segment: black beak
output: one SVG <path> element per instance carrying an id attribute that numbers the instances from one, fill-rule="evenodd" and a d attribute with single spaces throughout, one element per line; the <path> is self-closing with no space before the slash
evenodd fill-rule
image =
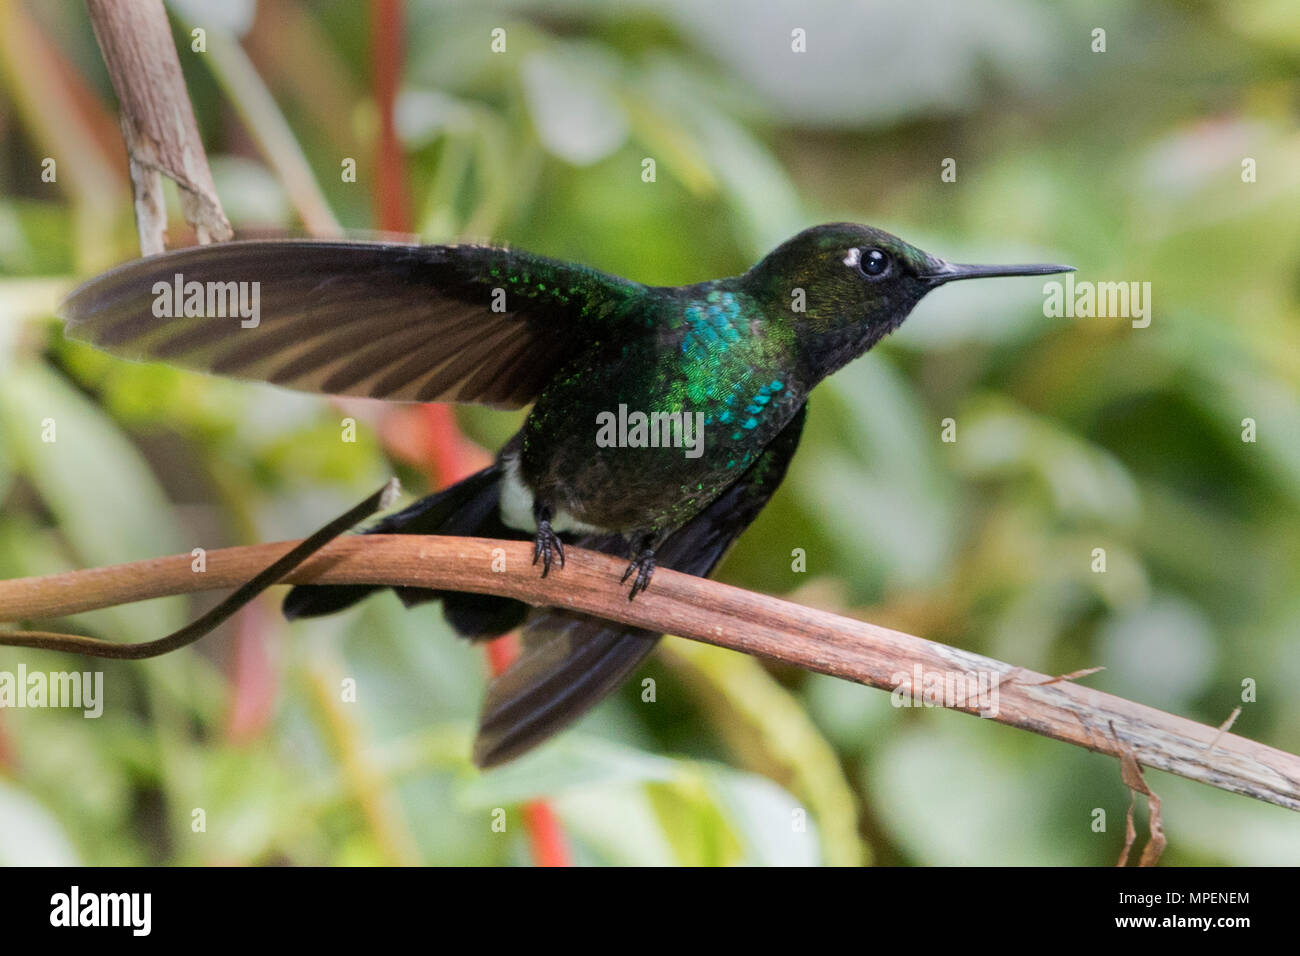
<path id="1" fill-rule="evenodd" d="M 959 280 L 980 278 L 1045 275 L 1076 271 L 1074 267 L 1066 265 L 1046 264 L 1006 265 L 974 265 L 950 263 L 937 259 L 933 261 L 936 267 L 921 277 L 932 287 Z"/>

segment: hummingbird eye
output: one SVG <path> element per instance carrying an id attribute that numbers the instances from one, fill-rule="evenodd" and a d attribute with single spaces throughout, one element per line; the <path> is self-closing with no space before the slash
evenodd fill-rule
<path id="1" fill-rule="evenodd" d="M 867 278 L 879 278 L 889 270 L 890 264 L 890 257 L 884 252 L 878 248 L 865 249 L 860 252 L 858 264 L 860 270 Z"/>

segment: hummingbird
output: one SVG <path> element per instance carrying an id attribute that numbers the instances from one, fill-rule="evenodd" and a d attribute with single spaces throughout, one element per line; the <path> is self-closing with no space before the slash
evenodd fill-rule
<path id="1" fill-rule="evenodd" d="M 786 241 L 741 275 L 681 286 L 648 286 L 580 265 L 507 247 L 298 240 L 237 241 L 182 249 L 130 262 L 84 283 L 60 307 L 68 335 L 127 358 L 149 360 L 314 392 L 408 402 L 455 402 L 531 410 L 490 466 L 375 523 L 366 533 L 470 536 L 530 540 L 541 576 L 563 569 L 565 544 L 627 557 L 628 600 L 650 587 L 656 566 L 707 577 L 776 491 L 797 448 L 812 388 L 898 328 L 919 301 L 934 288 L 958 280 L 1073 272 L 1065 265 L 966 265 L 947 262 L 879 229 L 847 222 L 810 227 Z M 515 758 L 559 732 L 619 686 L 653 648 L 661 635 L 558 608 L 531 609 L 520 601 L 494 596 L 397 586 L 397 597 L 408 607 L 437 600 L 452 629 L 470 639 L 488 639 L 523 625 L 522 654 L 487 689 L 472 756 L 484 769 Z M 344 610 L 382 587 L 298 585 L 284 598 L 283 613 L 291 620 Z"/>

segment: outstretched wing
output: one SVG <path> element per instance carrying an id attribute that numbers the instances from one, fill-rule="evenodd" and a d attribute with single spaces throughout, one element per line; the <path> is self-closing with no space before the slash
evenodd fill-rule
<path id="1" fill-rule="evenodd" d="M 468 402 L 515 408 L 529 403 L 576 348 L 626 316 L 643 286 L 587 268 L 518 251 L 482 246 L 425 246 L 337 241 L 271 240 L 234 242 L 182 249 L 130 262 L 90 280 L 74 291 L 61 307 L 67 334 L 128 358 L 161 361 L 232 377 L 262 380 L 302 390 L 404 401 Z"/>
<path id="2" fill-rule="evenodd" d="M 550 607 L 534 612 L 525 626 L 522 655 L 488 687 L 474 749 L 474 760 L 482 768 L 500 764 L 528 751 L 572 723 L 618 687 L 655 646 L 660 634 Z M 753 522 L 782 481 L 799 440 L 806 412 L 805 405 L 746 472 L 706 509 L 667 538 L 656 554 L 656 564 L 701 577 L 710 574 L 739 535 Z M 601 537 L 579 541 L 580 546 L 613 553 L 626 546 L 620 537 Z"/>

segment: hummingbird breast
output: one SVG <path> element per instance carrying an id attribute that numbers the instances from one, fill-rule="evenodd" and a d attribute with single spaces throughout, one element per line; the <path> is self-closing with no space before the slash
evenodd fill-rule
<path id="1" fill-rule="evenodd" d="M 614 343 L 596 344 L 567 366 L 540 395 L 517 438 L 503 453 L 508 477 L 514 475 L 503 498 L 503 518 L 519 527 L 531 526 L 534 499 L 551 507 L 555 529 L 635 535 L 668 531 L 690 520 L 734 482 L 803 405 L 807 391 L 792 377 L 787 340 L 743 294 L 710 287 L 695 295 L 667 302 L 647 319 L 647 333 Z"/>

